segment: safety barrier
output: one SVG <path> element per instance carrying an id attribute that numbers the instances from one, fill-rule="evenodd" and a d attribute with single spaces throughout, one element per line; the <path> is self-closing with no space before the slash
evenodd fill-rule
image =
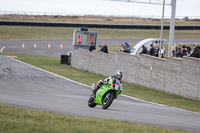
<path id="1" fill-rule="evenodd" d="M 161 26 L 159 25 L 126 25 L 120 24 L 122 25 L 112 24 L 95 24 L 77 23 L 62 23 L 40 22 L 27 22 L 9 21 L 0 21 L 0 25 L 20 26 L 40 26 L 57 27 L 80 27 L 97 28 L 103 28 L 120 29 L 161 29 Z M 174 27 L 176 28 L 174 29 L 179 30 L 198 30 L 200 29 L 200 25 L 178 25 Z M 168 25 L 164 25 L 164 29 L 167 30 L 169 30 L 170 26 Z"/>

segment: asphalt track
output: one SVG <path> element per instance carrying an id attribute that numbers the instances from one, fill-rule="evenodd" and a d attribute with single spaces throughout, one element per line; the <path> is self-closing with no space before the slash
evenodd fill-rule
<path id="1" fill-rule="evenodd" d="M 72 39 L 42 39 L 38 40 L 0 40 L 0 49 L 4 47 L 5 45 L 5 50 L 4 48 L 3 52 L 20 53 L 24 53 L 38 55 L 56 56 L 60 56 L 61 54 L 65 54 L 71 50 L 72 50 Z M 106 42 L 108 46 L 111 45 L 120 45 L 124 43 L 124 42 L 128 42 L 130 44 L 135 44 L 144 38 L 131 38 L 133 39 L 127 38 L 123 38 L 125 39 L 98 39 L 97 42 L 97 46 L 103 44 L 103 42 Z M 181 38 L 183 39 L 175 39 L 175 42 L 180 43 L 190 43 L 188 44 L 196 43 L 200 43 L 200 39 L 185 39 Z M 63 45 L 63 49 L 60 49 L 60 44 L 62 43 Z M 48 44 L 51 44 L 51 48 L 49 50 L 48 48 Z M 38 45 L 36 49 L 33 48 L 34 46 L 34 44 Z M 22 45 L 24 42 L 25 46 L 22 50 Z"/>
<path id="2" fill-rule="evenodd" d="M 196 132 L 200 132 L 200 113 L 196 113 L 180 109 L 164 106 L 159 105 L 138 100 L 129 98 L 123 96 L 119 96 L 113 103 L 108 110 L 103 110 L 100 105 L 94 108 L 89 108 L 87 104 L 88 99 L 91 93 L 90 87 L 66 79 L 62 77 L 56 75 L 20 62 L 5 56 L 0 55 L 0 104 L 7 105 L 11 105 L 28 108 L 66 114 L 85 117 L 94 117 L 119 120 L 125 121 L 129 121 L 139 123 L 143 123 L 167 128 L 182 129 L 188 130 Z"/>

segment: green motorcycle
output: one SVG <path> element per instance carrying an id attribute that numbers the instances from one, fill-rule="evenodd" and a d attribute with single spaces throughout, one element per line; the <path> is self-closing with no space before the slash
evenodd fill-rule
<path id="1" fill-rule="evenodd" d="M 90 97 L 88 101 L 88 106 L 93 108 L 94 107 L 98 104 L 103 106 L 102 107 L 103 109 L 107 109 L 112 103 L 114 99 L 116 99 L 119 94 L 121 94 L 122 90 L 122 85 L 118 82 L 115 84 L 113 84 L 113 80 L 110 76 L 110 78 L 105 79 L 103 84 L 101 88 L 97 90 L 97 92 L 92 94 Z M 94 90 L 95 86 L 95 85 L 93 82 L 92 90 Z M 114 86 L 116 87 L 113 87 Z"/>

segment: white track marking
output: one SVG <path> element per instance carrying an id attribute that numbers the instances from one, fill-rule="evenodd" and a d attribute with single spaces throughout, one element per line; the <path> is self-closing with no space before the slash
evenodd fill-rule
<path id="1" fill-rule="evenodd" d="M 5 50 L 5 45 L 3 48 L 1 48 L 0 52 L 3 53 L 4 48 Z"/>
<path id="2" fill-rule="evenodd" d="M 9 57 L 10 58 L 13 60 L 18 62 L 32 67 L 37 69 L 48 73 L 53 75 L 64 79 L 75 83 L 83 86 L 91 88 L 91 86 L 78 82 L 64 77 L 54 73 L 48 71 L 41 68 L 39 68 L 30 64 L 23 62 L 13 58 Z M 152 102 L 151 102 L 144 100 L 140 99 L 125 95 L 121 94 L 123 96 L 127 98 L 128 98 L 139 101 L 155 105 L 160 106 L 172 108 L 177 109 L 184 111 L 189 112 L 200 114 L 199 112 L 195 112 L 179 108 L 169 106 L 165 105 Z"/>

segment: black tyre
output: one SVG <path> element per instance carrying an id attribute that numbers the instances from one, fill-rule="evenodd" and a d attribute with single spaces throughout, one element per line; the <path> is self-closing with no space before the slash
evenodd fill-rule
<path id="1" fill-rule="evenodd" d="M 93 108 L 94 107 L 98 104 L 94 103 L 94 100 L 93 95 L 91 95 L 88 101 L 88 106 Z"/>
<path id="2" fill-rule="evenodd" d="M 107 109 L 112 103 L 114 98 L 114 94 L 112 92 L 108 92 L 107 95 L 106 93 L 102 101 L 102 107 L 103 109 Z"/>

